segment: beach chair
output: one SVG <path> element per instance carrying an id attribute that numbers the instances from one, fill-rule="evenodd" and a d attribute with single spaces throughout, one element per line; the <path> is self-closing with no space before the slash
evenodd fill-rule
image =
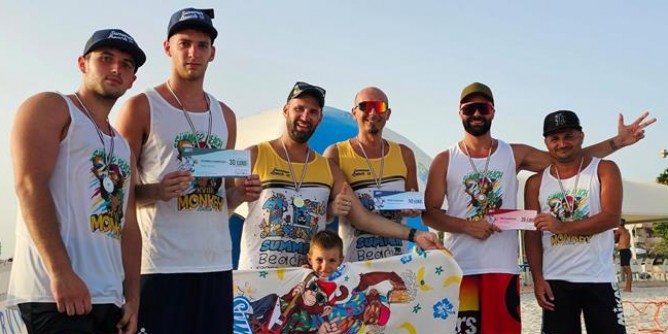
<path id="1" fill-rule="evenodd" d="M 632 259 L 630 265 L 632 273 L 634 280 L 639 280 L 641 277 L 641 273 L 643 272 L 640 260 L 636 259 Z"/>

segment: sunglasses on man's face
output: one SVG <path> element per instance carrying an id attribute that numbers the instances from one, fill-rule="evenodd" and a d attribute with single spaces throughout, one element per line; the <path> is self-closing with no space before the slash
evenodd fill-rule
<path id="1" fill-rule="evenodd" d="M 476 110 L 482 115 L 489 115 L 495 110 L 493 105 L 488 102 L 468 102 L 470 103 L 465 103 L 461 105 L 460 110 L 464 116 L 471 116 L 475 114 Z"/>
<path id="2" fill-rule="evenodd" d="M 362 111 L 366 113 L 369 113 L 373 111 L 380 115 L 388 111 L 388 106 L 386 102 L 382 101 L 362 101 L 364 102 L 359 102 L 356 107 Z"/>

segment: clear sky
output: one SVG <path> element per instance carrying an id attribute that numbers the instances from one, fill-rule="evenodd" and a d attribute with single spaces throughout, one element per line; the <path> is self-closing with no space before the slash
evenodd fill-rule
<path id="1" fill-rule="evenodd" d="M 294 81 L 303 80 L 327 88 L 327 106 L 348 110 L 358 89 L 372 84 L 386 90 L 393 112 L 388 126 L 416 143 L 433 156 L 461 138 L 463 130 L 457 114 L 459 92 L 469 82 L 482 81 L 494 90 L 497 111 L 491 134 L 510 142 L 520 142 L 543 148 L 541 133 L 543 116 L 557 109 L 571 109 L 579 113 L 589 145 L 616 134 L 617 114 L 621 112 L 631 120 L 645 110 L 660 120 L 649 128 L 646 140 L 612 155 L 626 179 L 652 182 L 667 165 L 668 159 L 659 159 L 658 151 L 668 147 L 668 82 L 668 2 L 661 0 L 629 1 L 622 0 L 592 1 L 474 1 L 420 0 L 253 1 L 136 1 L 118 0 L 110 1 L 3 1 L 0 8 L 0 190 L 0 239 L 3 257 L 12 255 L 16 207 L 9 149 L 9 133 L 14 114 L 21 102 L 35 93 L 46 90 L 72 93 L 81 82 L 75 59 L 94 30 L 117 27 L 133 35 L 149 57 L 133 87 L 116 105 L 111 120 L 127 97 L 166 80 L 170 65 L 161 48 L 171 13 L 186 6 L 215 8 L 214 22 L 220 34 L 215 43 L 218 53 L 207 74 L 206 89 L 230 105 L 239 118 L 264 110 L 281 107 Z"/>

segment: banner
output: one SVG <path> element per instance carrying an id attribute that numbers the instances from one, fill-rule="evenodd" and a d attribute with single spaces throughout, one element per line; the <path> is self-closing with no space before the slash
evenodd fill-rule
<path id="1" fill-rule="evenodd" d="M 308 333 L 366 333 L 370 334 L 393 333 L 455 333 L 459 300 L 459 287 L 463 274 L 450 254 L 445 251 L 427 251 L 417 250 L 410 254 L 372 261 L 345 263 L 327 278 L 318 278 L 307 268 L 291 268 L 239 271 L 234 271 L 234 317 L 234 334 L 258 333 L 267 334 Z"/>

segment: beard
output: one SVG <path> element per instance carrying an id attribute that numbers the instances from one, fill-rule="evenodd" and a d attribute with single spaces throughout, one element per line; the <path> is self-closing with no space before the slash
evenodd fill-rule
<path id="1" fill-rule="evenodd" d="M 311 137 L 315 131 L 315 128 L 313 128 L 312 124 L 309 123 L 309 128 L 311 129 L 307 132 L 302 132 L 297 130 L 296 121 L 292 122 L 291 124 L 289 120 L 286 123 L 289 136 L 295 141 L 301 144 L 308 142 L 308 141 Z"/>
<path id="2" fill-rule="evenodd" d="M 466 132 L 476 137 L 481 136 L 489 132 L 491 128 L 492 120 L 487 120 L 484 118 L 477 118 L 471 117 L 467 120 L 462 120 L 462 123 Z M 473 121 L 482 121 L 484 125 L 478 126 L 473 126 L 468 123 Z"/>

